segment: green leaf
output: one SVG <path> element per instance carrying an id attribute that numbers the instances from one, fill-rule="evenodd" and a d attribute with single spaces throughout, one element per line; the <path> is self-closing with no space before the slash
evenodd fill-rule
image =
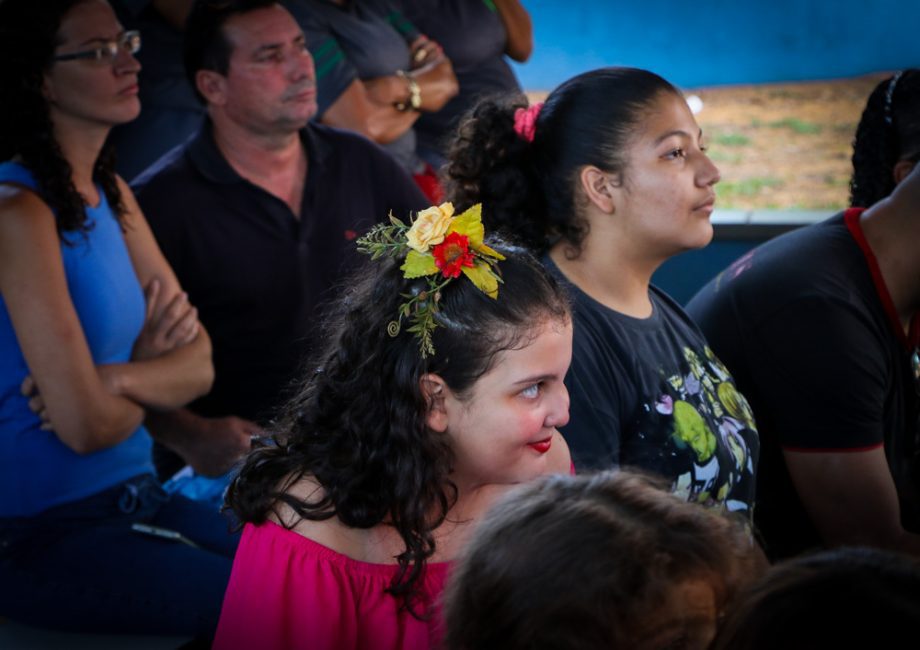
<path id="1" fill-rule="evenodd" d="M 477 262 L 474 267 L 462 267 L 463 274 L 472 281 L 474 285 L 490 297 L 494 299 L 498 298 L 498 285 L 499 279 L 492 271 L 488 264 L 481 262 Z"/>
<path id="2" fill-rule="evenodd" d="M 484 229 L 481 219 L 481 204 L 476 204 L 454 219 L 448 232 L 455 232 L 462 235 L 466 235 L 469 239 L 469 243 L 472 248 L 478 248 L 483 245 Z"/>
<path id="3" fill-rule="evenodd" d="M 475 249 L 480 253 L 496 260 L 503 260 L 506 258 L 504 256 L 488 246 L 484 244 L 481 244 Z M 489 263 L 494 264 L 494 260 L 488 259 Z"/>
<path id="4" fill-rule="evenodd" d="M 410 250 L 403 264 L 399 269 L 403 271 L 405 279 L 410 279 L 417 278 L 433 274 L 438 272 L 438 268 L 432 255 L 428 254 L 421 254 L 414 250 Z"/>

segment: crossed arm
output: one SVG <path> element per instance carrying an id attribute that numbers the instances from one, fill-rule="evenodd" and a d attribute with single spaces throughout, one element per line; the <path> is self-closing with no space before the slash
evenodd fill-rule
<path id="1" fill-rule="evenodd" d="M 127 363 L 96 365 L 69 293 L 54 217 L 48 205 L 30 191 L 9 185 L 0 187 L 0 289 L 30 373 L 23 381 L 23 390 L 30 398 L 30 406 L 66 445 L 78 453 L 88 453 L 114 446 L 128 437 L 139 426 L 147 409 L 168 409 L 180 406 L 209 390 L 213 377 L 210 342 L 193 309 L 188 304 L 171 269 L 160 252 L 128 186 L 120 181 L 120 188 L 127 207 L 125 241 L 137 278 L 145 289 L 148 303 L 144 328 Z"/>
<path id="2" fill-rule="evenodd" d="M 364 80 L 354 79 L 322 115 L 321 120 L 324 124 L 354 130 L 381 144 L 385 144 L 396 139 L 408 130 L 419 117 L 419 112 L 414 110 L 400 111 L 395 108 L 396 103 L 405 102 L 409 96 L 409 82 L 404 78 L 394 74 Z M 459 87 L 450 62 L 436 43 L 420 35 L 410 46 L 412 60 L 418 63 L 406 74 L 419 85 L 421 100 L 420 111 L 437 111 L 458 92 Z"/>

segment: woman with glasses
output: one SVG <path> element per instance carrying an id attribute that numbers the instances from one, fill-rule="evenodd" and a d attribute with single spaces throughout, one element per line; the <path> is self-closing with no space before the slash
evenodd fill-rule
<path id="1" fill-rule="evenodd" d="M 208 508 L 164 493 L 153 476 L 150 437 L 142 424 L 146 410 L 173 409 L 208 391 L 213 378 L 209 339 L 157 245 L 127 185 L 113 172 L 113 155 L 105 143 L 111 128 L 138 116 L 139 33 L 124 31 L 105 0 L 8 0 L 0 4 L 0 94 L 0 248 L 0 492 L 0 616 L 38 626 L 75 631 L 175 634 L 208 638 L 213 632 L 237 539 L 228 533 L 228 522 Z"/>

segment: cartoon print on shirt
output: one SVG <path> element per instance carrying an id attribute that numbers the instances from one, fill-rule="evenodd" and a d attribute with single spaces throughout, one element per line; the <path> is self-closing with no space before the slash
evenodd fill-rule
<path id="1" fill-rule="evenodd" d="M 653 405 L 645 405 L 643 411 L 652 415 L 647 424 L 655 428 L 664 427 L 671 431 L 664 459 L 677 468 L 677 479 L 671 488 L 685 499 L 720 506 L 730 511 L 748 508 L 745 503 L 725 499 L 738 482 L 753 480 L 753 455 L 749 445 L 756 444 L 756 428 L 750 406 L 731 381 L 728 371 L 707 346 L 700 353 L 684 346 L 685 370 L 669 376 L 662 382 L 662 391 Z"/>

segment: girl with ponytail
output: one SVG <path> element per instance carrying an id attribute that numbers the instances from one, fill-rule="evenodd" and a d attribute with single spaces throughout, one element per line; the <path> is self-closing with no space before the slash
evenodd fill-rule
<path id="1" fill-rule="evenodd" d="M 524 98 L 483 101 L 462 121 L 450 153 L 447 171 L 450 196 L 459 209 L 481 201 L 486 227 L 507 233 L 538 252 L 547 268 L 569 288 L 574 304 L 574 358 L 566 381 L 571 397 L 571 423 L 563 429 L 578 469 L 632 465 L 667 477 L 673 490 L 690 500 L 749 515 L 753 500 L 754 476 L 759 447 L 755 424 L 746 400 L 737 391 L 731 376 L 707 345 L 704 337 L 679 305 L 650 282 L 653 272 L 669 257 L 708 245 L 713 233 L 710 221 L 720 172 L 707 157 L 700 129 L 679 91 L 656 73 L 630 68 L 605 68 L 581 74 L 552 91 L 542 106 L 527 107 Z"/>

